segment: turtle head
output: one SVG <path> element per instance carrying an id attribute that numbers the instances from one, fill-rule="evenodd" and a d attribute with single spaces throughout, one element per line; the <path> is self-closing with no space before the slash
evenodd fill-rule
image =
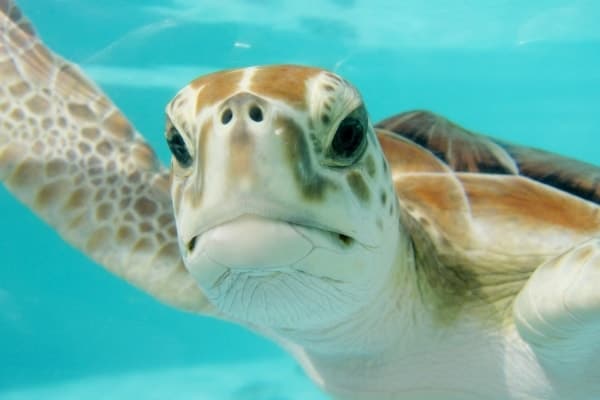
<path id="1" fill-rule="evenodd" d="M 181 250 L 186 267 L 224 317 L 256 327 L 276 329 L 296 329 L 326 327 L 344 320 L 364 306 L 384 283 L 393 262 L 398 234 L 398 220 L 389 216 L 394 212 L 396 199 L 387 166 L 361 97 L 355 88 L 337 75 L 319 69 L 295 66 L 268 66 L 226 71 L 199 78 L 181 90 L 167 106 L 166 139 L 172 153 L 172 196 Z"/>

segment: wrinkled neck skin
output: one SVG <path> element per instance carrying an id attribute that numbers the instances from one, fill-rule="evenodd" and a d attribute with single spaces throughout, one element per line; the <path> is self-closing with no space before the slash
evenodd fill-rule
<path id="1" fill-rule="evenodd" d="M 411 240 L 402 231 L 394 264 L 377 295 L 351 318 L 324 329 L 279 331 L 259 329 L 259 331 L 277 341 L 297 359 L 311 379 L 336 399 L 351 400 L 414 399 L 502 399 L 523 398 L 510 393 L 515 386 L 518 392 L 536 393 L 541 396 L 525 398 L 548 398 L 541 388 L 548 387 L 543 371 L 530 361 L 534 357 L 516 333 L 505 335 L 499 332 L 488 331 L 477 323 L 466 320 L 444 327 L 434 320 L 419 294 Z M 509 371 L 503 367 L 506 363 L 511 363 Z"/>
<path id="2" fill-rule="evenodd" d="M 366 399 L 373 400 L 395 398 L 391 393 L 404 393 L 402 398 L 419 398 L 429 396 L 435 392 L 421 390 L 428 387 L 441 388 L 439 379 L 446 375 L 448 366 L 440 367 L 440 377 L 435 377 L 431 365 L 439 362 L 433 348 L 446 340 L 444 332 L 434 330 L 425 305 L 415 300 L 420 299 L 417 288 L 413 253 L 410 241 L 403 233 L 393 267 L 389 269 L 389 275 L 375 297 L 351 318 L 328 329 L 315 331 L 287 332 L 278 338 L 305 369 L 306 373 L 327 392 L 336 398 L 358 400 Z"/>

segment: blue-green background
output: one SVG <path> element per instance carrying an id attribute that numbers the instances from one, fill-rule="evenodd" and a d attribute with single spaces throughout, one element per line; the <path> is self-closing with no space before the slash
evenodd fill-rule
<path id="1" fill-rule="evenodd" d="M 329 68 L 345 76 L 362 91 L 374 120 L 408 109 L 425 108 L 441 113 L 472 129 L 523 144 L 536 146 L 600 164 L 600 2 L 590 1 L 427 0 L 391 1 L 326 0 L 297 2 L 268 0 L 252 1 L 138 0 L 134 1 L 54 0 L 21 0 L 21 6 L 48 45 L 63 56 L 82 65 L 150 141 L 165 162 L 168 155 L 162 139 L 163 107 L 176 91 L 196 75 L 223 68 L 272 63 L 304 63 Z M 161 305 L 106 273 L 67 245 L 4 190 L 0 188 L 0 399 L 4 390 L 104 374 L 283 356 L 278 347 L 235 326 L 182 313 Z"/>

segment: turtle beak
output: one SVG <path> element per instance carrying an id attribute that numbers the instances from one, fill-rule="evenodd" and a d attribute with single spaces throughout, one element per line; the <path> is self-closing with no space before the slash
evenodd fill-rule
<path id="1" fill-rule="evenodd" d="M 189 243 L 186 258 L 186 266 L 190 272 L 202 286 L 214 284 L 214 277 L 219 275 L 217 270 L 221 271 L 224 269 L 241 270 L 254 274 L 259 274 L 263 271 L 277 269 L 292 269 L 294 265 L 308 255 L 313 248 L 313 244 L 295 228 L 293 224 L 284 221 L 268 219 L 254 215 L 244 215 L 214 227 L 193 238 Z"/>

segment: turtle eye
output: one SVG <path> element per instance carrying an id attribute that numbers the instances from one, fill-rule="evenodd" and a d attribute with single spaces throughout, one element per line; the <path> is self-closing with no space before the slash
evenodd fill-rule
<path id="1" fill-rule="evenodd" d="M 335 160 L 336 164 L 349 165 L 359 158 L 365 148 L 367 123 L 366 114 L 362 106 L 348 115 L 338 126 L 329 148 L 329 156 Z"/>
<path id="2" fill-rule="evenodd" d="M 182 167 L 187 168 L 191 166 L 192 162 L 192 158 L 186 146 L 185 142 L 183 138 L 179 132 L 175 127 L 171 127 L 167 133 L 167 143 L 170 150 L 173 155 L 178 162 Z"/>
<path id="3" fill-rule="evenodd" d="M 332 141 L 331 146 L 332 151 L 338 156 L 342 158 L 351 158 L 354 154 L 360 148 L 365 136 L 364 129 L 361 123 L 357 118 L 347 117 L 340 124 Z"/>

